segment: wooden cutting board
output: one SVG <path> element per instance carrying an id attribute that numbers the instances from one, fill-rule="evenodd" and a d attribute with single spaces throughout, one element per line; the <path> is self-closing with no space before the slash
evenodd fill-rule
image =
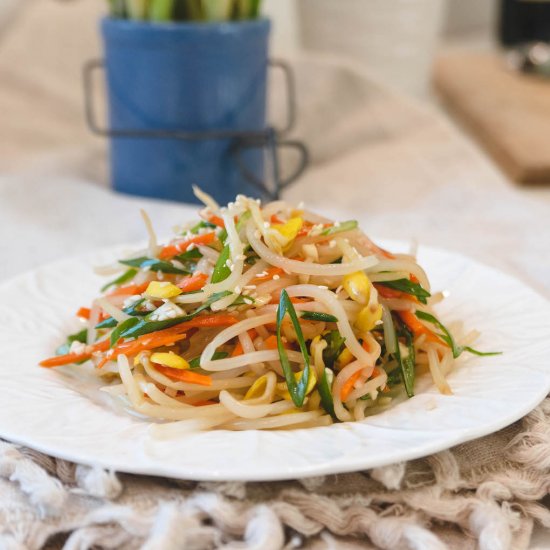
<path id="1" fill-rule="evenodd" d="M 452 112 L 465 124 L 502 167 L 515 181 L 523 183 L 550 183 L 550 80 L 513 71 L 506 66 L 505 59 L 496 55 L 468 53 L 457 53 L 439 58 L 436 63 L 434 77 L 436 89 Z"/>

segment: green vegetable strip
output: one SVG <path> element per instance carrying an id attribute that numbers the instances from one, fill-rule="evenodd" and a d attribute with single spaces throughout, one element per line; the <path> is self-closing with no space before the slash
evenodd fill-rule
<path id="1" fill-rule="evenodd" d="M 323 361 L 326 367 L 333 368 L 335 362 L 342 351 L 344 347 L 345 342 L 345 338 L 343 338 L 337 330 L 333 330 L 323 336 L 323 338 L 327 343 L 327 347 L 323 351 Z"/>
<path id="2" fill-rule="evenodd" d="M 214 268 L 211 280 L 213 284 L 220 282 L 226 279 L 231 273 L 231 269 L 227 266 L 227 262 L 230 257 L 230 250 L 229 245 L 225 245 L 220 254 Z"/>
<path id="3" fill-rule="evenodd" d="M 134 316 L 145 316 L 150 312 L 140 312 L 136 309 L 145 301 L 144 297 L 130 306 L 123 309 L 123 312 L 129 315 Z M 107 328 L 111 328 L 117 326 L 117 322 L 113 317 L 108 317 L 96 325 L 95 326 L 96 329 Z"/>
<path id="4" fill-rule="evenodd" d="M 328 236 L 338 233 L 352 230 L 358 227 L 358 222 L 355 220 L 350 220 L 348 221 L 342 222 L 337 226 L 334 225 L 325 229 L 321 233 L 321 235 Z"/>
<path id="5" fill-rule="evenodd" d="M 337 323 L 338 319 L 336 317 L 330 314 L 320 312 L 308 311 L 302 311 L 300 317 L 305 320 L 317 321 Z"/>
<path id="6" fill-rule="evenodd" d="M 396 350 L 393 355 L 399 365 L 401 372 L 407 395 L 409 398 L 414 396 L 415 365 L 415 359 L 414 350 L 412 347 L 412 338 L 408 332 L 408 337 L 410 337 L 410 342 L 406 335 L 409 353 L 406 358 L 402 358 L 399 343 L 395 329 L 393 317 L 389 330 L 393 330 L 396 343 Z"/>
<path id="7" fill-rule="evenodd" d="M 143 257 L 124 260 L 119 260 L 119 263 L 126 265 L 143 269 L 148 268 L 152 271 L 173 274 L 190 274 L 190 272 L 176 267 L 170 262 Z"/>
<path id="8" fill-rule="evenodd" d="M 406 358 L 402 358 L 399 344 L 397 345 L 400 357 L 400 362 L 402 365 L 402 373 L 407 394 L 410 398 L 414 393 L 414 384 L 416 371 L 415 370 L 415 353 L 413 341 L 413 335 L 405 326 L 403 330 L 405 337 L 408 354 Z"/>
<path id="9" fill-rule="evenodd" d="M 183 253 L 176 256 L 175 255 L 175 259 L 180 260 L 178 261 L 185 262 L 191 260 L 198 259 L 202 258 L 202 254 L 200 252 L 197 248 L 193 248 L 193 249 L 187 251 Z"/>
<path id="10" fill-rule="evenodd" d="M 122 322 L 111 332 L 110 337 L 110 347 L 114 347 L 121 337 L 121 334 L 130 329 L 138 323 L 139 323 L 139 319 L 136 317 L 130 317 L 130 318 Z"/>
<path id="11" fill-rule="evenodd" d="M 427 298 L 432 295 L 426 290 L 418 283 L 413 282 L 408 279 L 399 279 L 397 280 L 389 281 L 385 281 L 377 284 L 412 295 L 418 298 L 421 303 L 426 304 L 427 302 Z"/>
<path id="12" fill-rule="evenodd" d="M 424 311 L 416 310 L 415 314 L 419 319 L 427 321 L 431 323 L 441 330 L 443 334 L 439 336 L 448 344 L 452 351 L 454 358 L 458 358 L 464 351 L 480 356 L 489 356 L 501 354 L 503 352 L 482 352 L 468 346 L 458 346 L 449 330 L 434 316 Z"/>
<path id="13" fill-rule="evenodd" d="M 331 388 L 328 382 L 328 378 L 327 374 L 333 372 L 326 368 L 323 371 L 319 381 L 318 388 L 321 400 L 321 403 L 326 412 L 330 414 L 334 421 L 338 420 L 335 413 L 333 400 Z"/>
<path id="14" fill-rule="evenodd" d="M 216 225 L 209 222 L 203 220 L 203 221 L 198 222 L 194 227 L 190 229 L 190 232 L 194 234 L 198 234 L 200 229 L 205 228 L 215 229 L 217 227 Z"/>
<path id="15" fill-rule="evenodd" d="M 230 290 L 213 294 L 208 300 L 191 313 L 187 315 L 161 321 L 153 321 L 147 318 L 151 316 L 149 314 L 145 319 L 141 319 L 134 325 L 120 333 L 120 337 L 125 338 L 136 337 L 158 331 L 163 329 L 172 327 L 195 318 L 200 313 L 210 307 L 211 304 L 220 299 L 230 294 L 231 294 Z"/>
<path id="16" fill-rule="evenodd" d="M 120 286 L 129 281 L 133 279 L 138 272 L 136 268 L 129 269 L 120 276 L 114 280 L 108 283 L 101 287 L 101 292 L 105 292 L 108 289 L 113 286 Z"/>
<path id="17" fill-rule="evenodd" d="M 189 363 L 190 368 L 193 369 L 200 368 L 200 356 L 198 356 L 191 360 Z M 230 355 L 226 352 L 215 352 L 212 357 L 212 360 L 216 360 L 223 359 L 229 356 Z"/>
<path id="18" fill-rule="evenodd" d="M 56 355 L 65 355 L 69 353 L 71 344 L 75 341 L 85 344 L 87 343 L 87 329 L 83 329 L 76 333 L 72 334 L 68 336 L 66 342 L 60 346 L 56 350 Z"/>
<path id="19" fill-rule="evenodd" d="M 303 406 L 310 375 L 309 357 L 302 332 L 295 309 L 285 289 L 281 292 L 277 315 L 276 331 L 277 339 L 277 346 L 281 364 L 289 393 L 295 405 L 299 408 Z M 297 383 L 286 352 L 283 346 L 281 333 L 282 323 L 287 313 L 291 319 L 304 360 L 305 366 L 300 380 Z"/>

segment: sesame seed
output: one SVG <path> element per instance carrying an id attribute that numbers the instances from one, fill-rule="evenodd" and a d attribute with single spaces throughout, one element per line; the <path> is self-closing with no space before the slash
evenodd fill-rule
<path id="1" fill-rule="evenodd" d="M 337 244 L 335 240 L 333 239 L 329 241 L 329 247 L 332 248 L 336 247 Z"/>
<path id="2" fill-rule="evenodd" d="M 340 227 L 340 225 L 341 225 L 339 221 L 334 222 L 334 227 Z"/>
<path id="3" fill-rule="evenodd" d="M 252 284 L 253 285 L 245 285 L 243 288 L 247 290 L 253 290 L 257 288 L 257 286 Z"/>
<path id="4" fill-rule="evenodd" d="M 236 286 L 234 290 L 234 291 L 236 294 L 240 294 L 242 289 L 240 288 L 242 287 Z"/>
<path id="5" fill-rule="evenodd" d="M 280 279 L 280 275 L 276 274 L 273 276 L 273 280 L 278 280 Z"/>

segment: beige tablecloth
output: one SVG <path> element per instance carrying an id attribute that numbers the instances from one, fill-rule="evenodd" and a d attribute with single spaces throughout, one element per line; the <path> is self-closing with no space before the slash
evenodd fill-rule
<path id="1" fill-rule="evenodd" d="M 284 547 L 331 548 L 440 549 L 444 548 L 527 549 L 534 522 L 550 527 L 550 513 L 542 501 L 550 487 L 550 404 L 548 400 L 526 418 L 496 434 L 417 461 L 359 473 L 277 483 L 201 483 L 125 475 L 79 466 L 0 442 L 0 548 L 136 548 L 158 549 L 217 548 L 279 549 Z M 543 190 L 521 192 L 511 186 L 480 152 L 434 111 L 413 104 L 380 88 L 367 76 L 337 61 L 305 59 L 294 62 L 298 82 L 300 122 L 296 132 L 311 148 L 313 164 L 304 178 L 286 193 L 289 200 L 306 200 L 310 206 L 340 218 L 358 216 L 366 220 L 366 231 L 379 236 L 400 238 L 412 236 L 422 242 L 460 251 L 514 274 L 550 297 L 550 234 L 548 194 Z M 143 237 L 136 209 L 145 205 L 162 233 L 178 222 L 182 212 L 177 205 L 115 195 L 106 188 L 104 144 L 85 136 L 72 74 L 67 92 L 51 75 L 63 75 L 62 69 L 29 73 L 6 62 L 10 55 L 23 55 L 14 34 L 0 63 L 2 117 L 0 157 L 5 174 L 0 180 L 0 253 L 0 281 L 49 260 L 90 248 Z M 36 26 L 41 7 L 19 23 L 28 29 Z M 97 229 L 106 218 L 111 221 L 103 231 Z M 275 92 L 274 117 L 279 112 Z"/>

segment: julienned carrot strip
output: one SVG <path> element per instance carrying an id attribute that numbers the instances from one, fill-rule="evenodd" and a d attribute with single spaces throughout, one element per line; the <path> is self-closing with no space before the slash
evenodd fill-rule
<path id="1" fill-rule="evenodd" d="M 215 215 L 213 215 L 209 217 L 207 221 L 219 227 L 224 228 L 225 228 L 225 224 L 224 220 L 220 217 Z"/>
<path id="2" fill-rule="evenodd" d="M 243 354 L 244 352 L 241 342 L 239 340 L 236 345 L 231 355 L 231 357 L 235 357 Z M 257 337 L 257 332 L 255 329 L 251 329 L 247 331 L 249 336 L 252 340 Z"/>
<path id="3" fill-rule="evenodd" d="M 378 292 L 381 297 L 389 299 L 403 299 L 418 303 L 417 298 L 413 295 L 400 291 L 390 288 L 378 283 L 373 283 Z"/>
<path id="4" fill-rule="evenodd" d="M 69 353 L 69 354 L 57 356 L 50 358 L 44 360 L 39 363 L 40 366 L 47 368 L 56 367 L 76 363 L 89 359 L 92 355 L 88 353 L 75 354 L 77 353 Z"/>
<path id="5" fill-rule="evenodd" d="M 270 222 L 272 224 L 276 224 L 283 225 L 285 222 L 279 218 L 278 217 L 276 214 L 272 214 L 274 215 L 271 215 Z"/>
<path id="6" fill-rule="evenodd" d="M 118 345 L 101 359 L 97 365 L 98 369 L 102 368 L 108 361 L 116 359 L 119 355 L 125 355 L 130 356 L 137 355 L 139 352 L 156 348 L 163 346 L 169 346 L 173 345 L 177 342 L 186 338 L 186 334 L 170 334 L 157 339 L 141 340 L 140 339 L 124 342 Z"/>
<path id="7" fill-rule="evenodd" d="M 188 370 L 176 369 L 155 364 L 155 367 L 158 372 L 174 380 L 206 386 L 210 386 L 212 383 L 212 379 L 210 376 L 198 373 Z"/>
<path id="8" fill-rule="evenodd" d="M 80 307 L 76 314 L 77 318 L 78 317 L 89 320 L 91 313 L 91 312 L 90 308 L 84 307 Z M 105 319 L 109 317 L 109 315 L 104 313 L 105 312 L 101 312 L 99 316 L 100 321 Z"/>
<path id="9" fill-rule="evenodd" d="M 343 385 L 340 394 L 341 401 L 344 402 L 347 398 L 353 389 L 354 385 L 361 376 L 364 369 L 360 369 L 350 376 Z"/>
<path id="10" fill-rule="evenodd" d="M 186 240 L 177 242 L 166 246 L 160 251 L 159 256 L 160 259 L 165 260 L 173 257 L 186 251 L 191 244 L 200 245 L 207 245 L 211 243 L 215 240 L 215 232 L 210 232 L 208 233 L 200 234 Z"/>
<path id="11" fill-rule="evenodd" d="M 84 307 L 80 307 L 77 312 L 76 315 L 76 316 L 84 319 L 88 319 L 90 318 L 91 310 L 90 308 Z"/>
<path id="12" fill-rule="evenodd" d="M 264 340 L 264 345 L 265 349 L 273 350 L 277 349 L 277 339 L 276 335 L 270 335 L 269 337 Z"/>
<path id="13" fill-rule="evenodd" d="M 176 285 L 184 292 L 190 292 L 200 290 L 204 287 L 208 279 L 208 275 L 201 273 L 197 273 L 197 274 L 183 279 Z"/>
<path id="14" fill-rule="evenodd" d="M 447 345 L 439 336 L 424 325 L 420 322 L 413 312 L 409 311 L 398 311 L 396 312 L 402 320 L 413 333 L 417 337 L 423 334 L 425 335 L 427 340 L 430 341 L 445 345 Z"/>
<path id="15" fill-rule="evenodd" d="M 231 352 L 231 357 L 236 357 L 242 355 L 244 351 L 243 348 L 243 347 L 240 341 L 238 341 L 234 348 L 232 354 Z"/>
<path id="16" fill-rule="evenodd" d="M 92 355 L 93 352 L 100 351 L 106 351 L 109 347 L 109 340 L 107 339 L 90 346 L 84 353 L 77 354 L 75 353 L 71 353 L 50 358 L 44 360 L 39 363 L 42 367 L 48 368 L 66 365 L 80 362 L 89 359 Z"/>
<path id="17" fill-rule="evenodd" d="M 140 336 L 135 340 L 120 343 L 98 363 L 97 367 L 100 368 L 107 362 L 114 359 L 122 354 L 129 355 L 134 355 L 142 351 L 172 345 L 178 341 L 184 339 L 187 331 L 193 328 L 207 327 L 228 326 L 237 323 L 238 319 L 231 315 L 205 315 L 166 329 Z"/>
<path id="18" fill-rule="evenodd" d="M 108 293 L 107 296 L 130 295 L 135 295 L 143 293 L 147 288 L 150 282 L 145 282 L 138 285 L 134 284 L 129 285 L 118 288 Z"/>

